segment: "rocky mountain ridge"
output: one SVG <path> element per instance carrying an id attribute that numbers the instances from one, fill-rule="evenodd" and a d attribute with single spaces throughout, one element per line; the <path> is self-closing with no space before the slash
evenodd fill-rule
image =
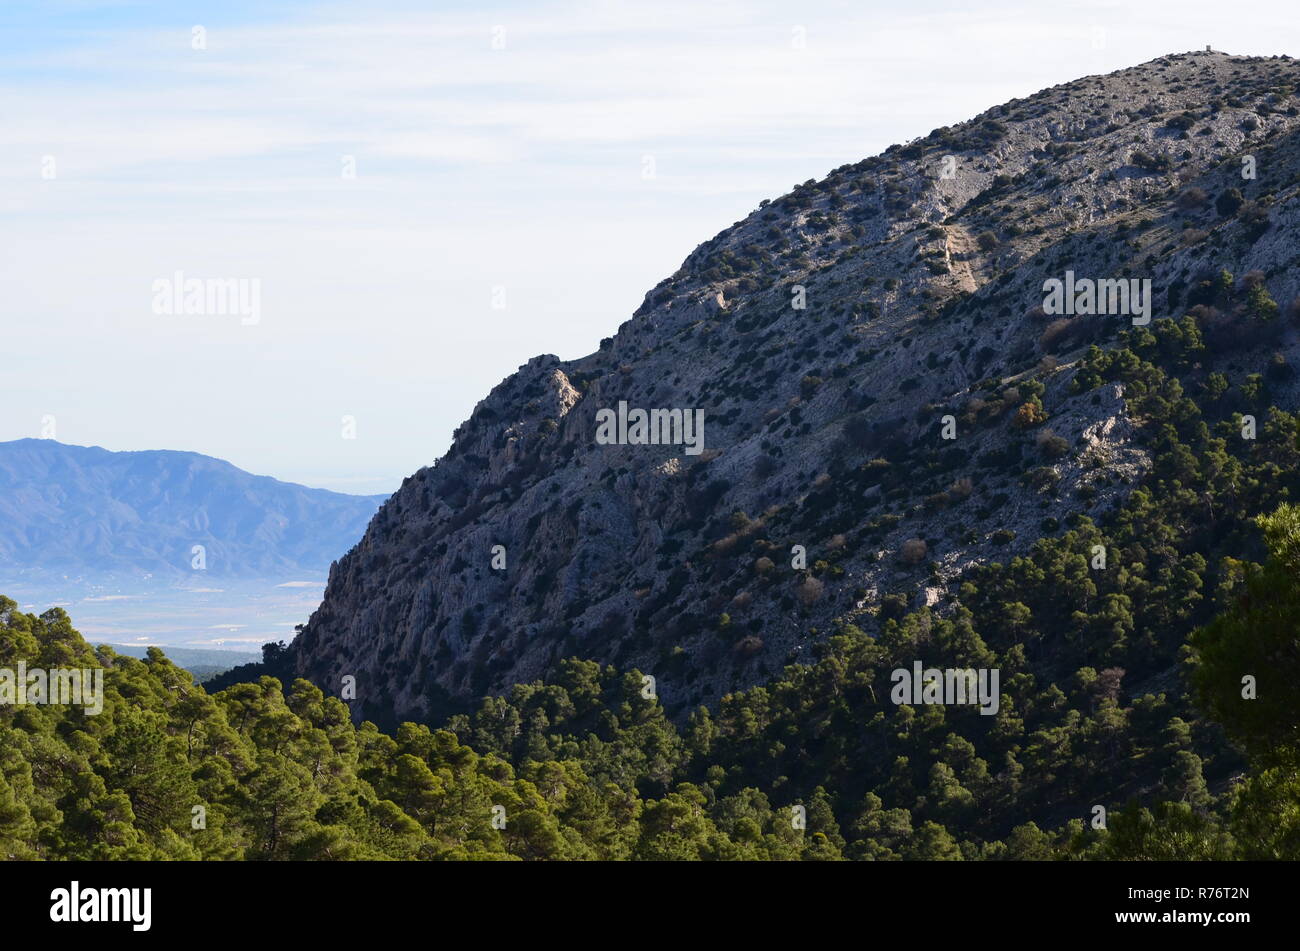
<path id="1" fill-rule="evenodd" d="M 594 354 L 572 361 L 539 355 L 493 389 L 459 430 L 448 455 L 411 476 L 377 513 L 359 545 L 333 567 L 324 602 L 292 647 L 295 671 L 331 691 L 346 674 L 357 677 L 358 716 L 425 719 L 448 705 L 542 676 L 561 658 L 577 655 L 648 672 L 669 711 L 680 713 L 806 658 L 839 618 L 870 626 L 914 603 L 943 605 L 964 566 L 1011 557 L 1082 514 L 1097 520 L 1128 494 L 1150 464 L 1119 384 L 1080 394 L 1072 386 L 1082 354 L 1135 326 L 1130 313 L 1066 317 L 1044 313 L 1044 281 L 1066 276 L 1149 281 L 1153 333 L 1193 310 L 1225 373 L 1241 378 L 1271 358 L 1286 364 L 1298 346 L 1293 328 L 1260 337 L 1243 313 L 1210 307 L 1215 276 L 1229 270 L 1285 305 L 1300 293 L 1297 61 L 1192 52 L 1045 90 L 801 185 L 701 245 Z M 597 413 L 620 404 L 645 409 L 705 410 L 704 453 L 689 455 L 678 445 L 603 445 L 596 440 Z"/>

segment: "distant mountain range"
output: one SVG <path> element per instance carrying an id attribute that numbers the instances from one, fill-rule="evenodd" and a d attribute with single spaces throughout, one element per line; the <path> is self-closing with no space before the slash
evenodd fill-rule
<path id="1" fill-rule="evenodd" d="M 261 662 L 262 653 L 161 646 L 167 657 L 175 664 L 190 672 L 200 683 L 240 665 Z M 143 659 L 148 655 L 149 646 L 111 644 L 115 653 Z"/>
<path id="2" fill-rule="evenodd" d="M 48 581 L 58 578 L 153 577 L 158 580 L 205 577 L 265 578 L 324 572 L 360 539 L 385 496 L 353 496 L 252 475 L 222 460 L 195 453 L 167 450 L 123 452 L 63 444 L 49 439 L 24 439 L 0 443 L 0 581 Z"/>

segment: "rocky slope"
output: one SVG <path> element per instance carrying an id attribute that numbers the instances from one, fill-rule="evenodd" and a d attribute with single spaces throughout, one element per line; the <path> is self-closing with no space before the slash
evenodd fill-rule
<path id="1" fill-rule="evenodd" d="M 292 649 L 296 671 L 332 691 L 346 674 L 356 676 L 361 716 L 414 718 L 545 673 L 557 659 L 575 654 L 650 672 L 670 712 L 708 701 L 802 659 L 840 617 L 867 627 L 908 603 L 943 604 L 953 581 L 972 562 L 1010 557 L 1081 511 L 1097 519 L 1123 498 L 1149 465 L 1119 386 L 1074 396 L 1070 386 L 1081 353 L 1132 326 L 1128 314 L 1062 317 L 1044 313 L 1044 280 L 1066 277 L 1150 280 L 1153 322 L 1199 307 L 1208 342 L 1236 348 L 1229 371 L 1293 353 L 1293 330 L 1265 343 L 1243 338 L 1243 315 L 1198 306 L 1221 269 L 1248 276 L 1286 306 L 1300 289 L 1297 61 L 1193 52 L 1046 90 L 796 187 L 697 248 L 596 353 L 573 361 L 537 356 L 494 389 L 461 427 L 447 456 L 410 477 L 374 518 L 360 544 L 333 567 L 324 602 Z M 599 413 L 624 401 L 630 408 L 704 410 L 704 452 L 692 455 L 681 445 L 607 445 L 597 440 Z"/>

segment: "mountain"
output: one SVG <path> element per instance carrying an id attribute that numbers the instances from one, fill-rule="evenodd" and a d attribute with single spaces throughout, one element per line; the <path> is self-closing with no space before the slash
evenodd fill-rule
<path id="1" fill-rule="evenodd" d="M 795 187 L 698 247 L 593 354 L 568 362 L 548 354 L 531 359 L 480 402 L 443 459 L 409 477 L 373 518 L 360 543 L 333 567 L 323 602 L 291 649 L 296 672 L 328 688 L 355 674 L 364 716 L 426 718 L 454 703 L 544 676 L 573 654 L 654 675 L 659 698 L 674 716 L 814 658 L 829 635 L 847 624 L 878 632 L 913 607 L 951 615 L 972 572 L 1023 555 L 1071 526 L 1110 519 L 1135 492 L 1176 493 L 1181 483 L 1154 465 L 1146 385 L 1103 354 L 1138 352 L 1190 377 L 1160 385 L 1212 394 L 1216 416 L 1253 407 L 1265 382 L 1278 406 L 1295 405 L 1296 330 L 1279 313 L 1300 292 L 1300 113 L 1293 94 L 1300 77 L 1296 61 L 1205 52 L 1172 56 L 1045 90 Z M 682 411 L 673 444 L 612 444 L 639 410 Z M 1093 281 L 1125 281 L 1098 287 L 1108 303 L 1093 315 Z M 703 444 L 684 426 L 703 413 Z"/>
<path id="2" fill-rule="evenodd" d="M 112 452 L 100 448 L 67 445 L 46 439 L 21 439 L 0 446 L 0 579 L 48 582 L 60 577 L 88 578 L 153 576 L 160 580 L 194 577 L 195 546 L 203 546 L 207 577 L 291 577 L 298 572 L 322 572 L 355 543 L 384 498 L 352 496 L 251 475 L 222 460 L 190 452 L 166 451 Z"/>
<path id="3" fill-rule="evenodd" d="M 737 269 L 755 230 L 749 219 L 703 247 L 600 352 L 577 361 L 533 360 L 481 404 L 446 458 L 409 479 L 330 574 L 329 597 L 291 648 L 265 643 L 261 658 L 198 686 L 159 649 L 138 660 L 82 638 L 61 605 L 33 614 L 0 595 L 0 669 L 64 667 L 106 673 L 97 700 L 0 703 L 0 856 L 16 859 L 573 860 L 1293 860 L 1300 855 L 1300 473 L 1297 81 L 1293 61 L 1200 54 L 1172 57 L 1020 101 L 802 188 L 756 214 L 803 253 Z M 705 430 L 683 412 L 677 445 L 636 441 L 638 408 L 705 411 Z M 924 250 L 931 227 L 960 234 L 944 261 Z M 962 168 L 996 172 L 983 188 L 960 190 Z M 433 720 L 376 732 L 402 715 Z M 508 685 L 532 664 L 545 676 Z"/>
<path id="4" fill-rule="evenodd" d="M 184 648 L 168 646 L 163 649 L 166 656 L 173 664 L 193 674 L 196 682 L 204 682 L 237 666 L 260 661 L 263 655 L 238 651 Z M 109 644 L 116 654 L 141 659 L 148 658 L 150 648 L 133 645 L 123 645 Z"/>

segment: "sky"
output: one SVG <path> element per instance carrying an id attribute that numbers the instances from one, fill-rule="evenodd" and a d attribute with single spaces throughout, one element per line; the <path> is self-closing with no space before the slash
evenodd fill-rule
<path id="1" fill-rule="evenodd" d="M 0 440 L 42 436 L 115 450 L 175 448 L 215 455 L 254 473 L 349 493 L 385 493 L 447 450 L 454 430 L 491 388 L 537 353 L 572 359 L 592 352 L 695 247 L 795 184 L 1056 84 L 1208 45 L 1250 55 L 1300 54 L 1300 25 L 1288 4 L 1177 2 L 739 2 L 386 2 L 1 0 L 0 38 Z M 231 279 L 248 296 L 200 314 L 168 291 L 179 275 L 180 291 Z"/>

